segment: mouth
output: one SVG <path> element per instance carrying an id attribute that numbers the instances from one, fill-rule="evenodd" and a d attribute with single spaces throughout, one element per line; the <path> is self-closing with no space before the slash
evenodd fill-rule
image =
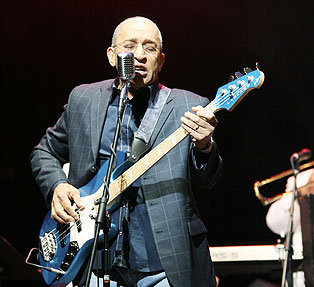
<path id="1" fill-rule="evenodd" d="M 141 75 L 142 77 L 146 77 L 148 73 L 148 72 L 145 66 L 143 65 L 135 65 L 135 73 Z"/>

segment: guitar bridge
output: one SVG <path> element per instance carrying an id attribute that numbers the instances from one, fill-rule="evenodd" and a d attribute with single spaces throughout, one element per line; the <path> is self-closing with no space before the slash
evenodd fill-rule
<path id="1" fill-rule="evenodd" d="M 42 254 L 44 261 L 50 261 L 54 256 L 56 252 L 56 237 L 54 233 L 52 232 L 48 232 L 50 233 L 44 233 L 46 234 L 42 237 L 40 237 L 41 254 Z"/>

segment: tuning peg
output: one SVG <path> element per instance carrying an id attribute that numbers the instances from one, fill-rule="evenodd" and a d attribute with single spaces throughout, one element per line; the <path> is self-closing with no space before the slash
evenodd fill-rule
<path id="1" fill-rule="evenodd" d="M 236 72 L 235 73 L 236 78 L 239 78 L 243 76 L 243 74 L 238 71 Z"/>
<path id="2" fill-rule="evenodd" d="M 253 71 L 251 68 L 247 67 L 243 69 L 245 73 L 246 74 L 247 74 Z"/>
<path id="3" fill-rule="evenodd" d="M 256 62 L 256 69 L 259 70 L 261 69 L 261 66 L 259 62 Z"/>
<path id="4" fill-rule="evenodd" d="M 235 77 L 232 75 L 230 75 L 228 79 L 228 82 L 230 82 L 234 81 Z"/>

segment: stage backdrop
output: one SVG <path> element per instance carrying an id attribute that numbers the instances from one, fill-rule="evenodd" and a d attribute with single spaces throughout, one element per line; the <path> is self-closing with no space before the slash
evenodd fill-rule
<path id="1" fill-rule="evenodd" d="M 304 147 L 313 149 L 313 94 L 314 90 L 313 69 L 314 36 L 313 31 L 313 1 L 218 1 L 160 1 L 150 2 L 142 0 L 122 1 L 46 1 L 4 1 L 1 5 L 2 32 L 1 57 L 1 117 L 1 196 L 0 201 L 1 235 L 5 237 L 24 255 L 30 247 L 37 245 L 37 234 L 46 210 L 45 204 L 33 180 L 29 166 L 29 153 L 43 135 L 47 127 L 53 125 L 61 113 L 71 90 L 77 85 L 115 77 L 115 73 L 106 60 L 106 49 L 110 44 L 113 30 L 120 21 L 128 17 L 138 15 L 148 17 L 157 23 L 163 33 L 166 62 L 160 76 L 160 81 L 170 87 L 183 88 L 213 99 L 218 87 L 226 83 L 230 75 L 246 66 L 255 67 L 255 62 L 259 61 L 265 74 L 265 82 L 261 89 L 252 91 L 232 113 L 222 111 L 217 114 L 219 122 L 214 138 L 218 145 L 224 161 L 224 172 L 221 180 L 211 193 L 197 195 L 201 214 L 209 231 L 208 238 L 211 245 L 260 244 L 274 244 L 277 237 L 268 230 L 265 223 L 267 208 L 262 206 L 254 196 L 252 183 L 289 168 L 289 156 Z M 284 190 L 284 183 L 275 189 L 279 192 Z"/>

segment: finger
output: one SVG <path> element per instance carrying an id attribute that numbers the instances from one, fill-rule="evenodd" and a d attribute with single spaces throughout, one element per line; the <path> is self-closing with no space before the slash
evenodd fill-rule
<path id="1" fill-rule="evenodd" d="M 192 107 L 192 109 L 196 114 L 198 116 L 203 119 L 207 122 L 215 126 L 216 126 L 218 122 L 214 114 L 214 113 L 209 110 L 206 109 L 201 106 L 196 106 L 198 107 Z"/>
<path id="2" fill-rule="evenodd" d="M 193 106 L 192 109 L 195 113 L 200 110 L 205 109 L 201 106 L 199 105 L 197 106 Z"/>
<path id="3" fill-rule="evenodd" d="M 70 190 L 68 188 L 64 190 L 55 190 L 53 199 L 55 204 L 57 215 L 63 219 L 69 221 L 69 215 L 71 219 L 71 221 L 78 220 L 79 218 L 78 214 L 74 211 L 74 208 L 70 200 L 71 198 L 70 194 Z"/>
<path id="4" fill-rule="evenodd" d="M 73 207 L 69 198 L 70 197 L 64 196 L 62 196 L 62 199 L 60 201 L 62 207 L 64 211 L 66 211 L 67 212 L 62 212 L 62 215 L 67 214 L 68 214 L 67 219 L 69 216 L 72 220 L 73 222 L 73 219 L 78 220 L 79 218 L 78 214 L 75 212 L 74 207 Z M 62 218 L 64 218 L 63 215 Z"/>
<path id="5" fill-rule="evenodd" d="M 83 202 L 80 196 L 80 192 L 75 188 L 73 187 L 70 192 L 70 199 L 74 200 L 74 202 L 76 205 L 78 209 L 83 209 L 85 208 L 83 204 Z"/>
<path id="6" fill-rule="evenodd" d="M 213 121 L 217 121 L 217 120 L 213 112 L 209 110 L 202 107 L 203 106 L 198 106 L 196 107 L 192 107 L 192 109 L 195 113 L 198 116 L 202 118 L 206 121 L 209 122 Z"/>
<path id="7" fill-rule="evenodd" d="M 78 207 L 79 209 L 83 207 L 82 200 L 81 200 L 79 191 L 73 186 L 67 183 L 61 183 L 55 188 L 53 196 L 53 200 L 55 204 L 55 207 L 59 207 L 59 203 L 61 207 L 61 208 L 57 210 L 57 215 L 61 216 L 64 220 L 64 213 L 61 212 L 65 211 L 67 215 L 72 217 L 72 221 L 77 220 L 79 219 L 79 215 L 75 212 L 75 208 Z M 73 200 L 76 205 L 77 206 L 73 206 L 71 200 Z M 68 216 L 67 219 L 68 221 Z"/>
<path id="8" fill-rule="evenodd" d="M 69 222 L 64 221 L 62 218 L 55 214 L 50 216 L 52 217 L 51 218 L 57 222 L 59 223 L 66 224 Z"/>
<path id="9" fill-rule="evenodd" d="M 66 224 L 71 221 L 73 221 L 73 218 L 68 215 L 64 210 L 60 204 L 58 202 L 52 201 L 51 218 L 60 223 L 62 223 Z"/>
<path id="10" fill-rule="evenodd" d="M 197 140 L 200 140 L 201 138 L 201 133 L 199 133 L 199 128 L 196 130 L 193 129 L 189 126 L 184 123 L 181 124 L 181 125 L 187 132 L 187 133 L 191 135 L 193 143 L 194 142 Z"/>
<path id="11" fill-rule="evenodd" d="M 181 125 L 191 137 L 191 141 L 194 142 L 196 147 L 200 149 L 204 149 L 208 144 L 210 140 L 210 137 L 211 133 L 208 133 L 208 131 L 201 128 L 197 129 L 197 131 L 196 131 L 192 129 L 188 126 L 183 123 Z"/>
<path id="12" fill-rule="evenodd" d="M 209 137 L 212 133 L 214 129 L 209 123 L 205 123 L 204 126 L 199 125 L 194 122 L 184 117 L 181 118 L 182 126 L 191 136 L 192 136 L 198 140 L 201 140 L 205 138 L 205 137 Z"/>
<path id="13" fill-rule="evenodd" d="M 199 126 L 206 126 L 206 123 L 207 125 L 206 119 L 203 119 L 201 118 L 197 115 L 193 113 L 189 112 L 185 112 L 184 114 L 184 118 L 185 117 L 193 122 Z"/>
<path id="14" fill-rule="evenodd" d="M 203 140 L 203 139 L 211 136 L 213 132 L 215 127 L 214 127 L 210 124 L 206 122 L 197 124 L 193 121 L 190 120 L 185 117 L 182 117 L 181 120 L 184 125 L 190 128 L 191 129 L 186 129 L 192 136 L 198 140 Z"/>
<path id="15" fill-rule="evenodd" d="M 202 111 L 206 113 L 214 114 L 210 111 L 210 110 L 203 107 L 199 105 L 197 106 L 192 107 L 192 110 L 196 113 Z"/>
<path id="16" fill-rule="evenodd" d="M 56 221 L 60 223 L 67 223 L 59 217 L 56 213 L 53 201 L 52 200 L 51 207 L 51 218 Z"/>
<path id="17" fill-rule="evenodd" d="M 181 122 L 185 124 L 184 125 L 189 127 L 191 129 L 195 131 L 197 131 L 200 127 L 200 125 L 199 125 L 192 120 L 188 119 L 190 118 L 185 117 L 181 117 Z"/>

